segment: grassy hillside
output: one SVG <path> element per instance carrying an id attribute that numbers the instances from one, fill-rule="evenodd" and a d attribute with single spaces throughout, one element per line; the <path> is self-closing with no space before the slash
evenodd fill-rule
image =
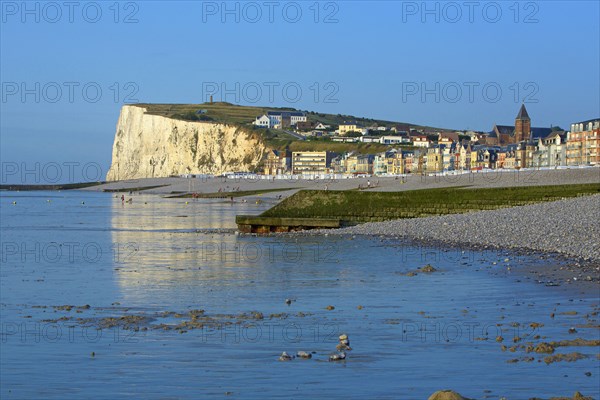
<path id="1" fill-rule="evenodd" d="M 213 103 L 191 104 L 134 104 L 146 108 L 149 114 L 165 116 L 165 117 L 186 120 L 194 119 L 198 110 L 207 110 L 206 114 L 201 115 L 208 121 L 212 121 L 244 125 L 250 126 L 257 116 L 264 114 L 269 110 L 292 111 L 305 111 L 309 121 L 320 122 L 330 125 L 338 125 L 344 123 L 344 121 L 355 121 L 365 126 L 376 124 L 380 126 L 384 125 L 390 127 L 397 124 L 404 124 L 404 122 L 398 122 L 365 118 L 348 115 L 318 113 L 318 112 L 288 108 L 267 107 L 253 106 L 242 106 L 224 102 L 217 102 Z M 406 123 L 412 127 L 432 129 L 431 127 L 427 127 Z M 448 129 L 439 128 L 439 130 L 452 130 Z"/>
<path id="2" fill-rule="evenodd" d="M 261 215 L 268 217 L 307 218 L 331 218 L 355 222 L 379 221 L 393 219 L 422 217 L 501 208 L 524 205 L 582 195 L 600 193 L 600 184 L 576 184 L 570 185 L 472 189 L 466 188 L 451 188 L 418 190 L 399 192 L 345 191 L 324 191 L 306 190 L 298 192 Z"/>

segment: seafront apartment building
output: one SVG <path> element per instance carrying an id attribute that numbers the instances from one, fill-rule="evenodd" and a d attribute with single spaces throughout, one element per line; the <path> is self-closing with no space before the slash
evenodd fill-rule
<path id="1" fill-rule="evenodd" d="M 292 152 L 292 174 L 327 173 L 331 162 L 332 153 L 327 151 L 314 152 Z"/>
<path id="2" fill-rule="evenodd" d="M 600 119 L 595 119 L 571 124 L 571 129 L 568 135 L 567 142 L 567 150 L 566 155 L 567 161 L 567 165 L 600 165 Z"/>

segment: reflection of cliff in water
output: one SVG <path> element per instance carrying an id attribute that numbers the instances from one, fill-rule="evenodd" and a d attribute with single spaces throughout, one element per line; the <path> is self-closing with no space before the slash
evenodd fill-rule
<path id="1" fill-rule="evenodd" d="M 300 244 L 294 238 L 258 238 L 250 236 L 238 236 L 229 231 L 225 233 L 197 233 L 196 229 L 226 229 L 234 227 L 235 215 L 249 212 L 246 205 L 240 203 L 232 204 L 222 201 L 191 201 L 186 205 L 185 200 L 133 195 L 133 204 L 123 204 L 116 198 L 112 207 L 111 228 L 113 247 L 117 249 L 115 277 L 125 296 L 141 302 L 157 302 L 161 296 L 175 293 L 183 299 L 195 300 L 199 297 L 210 297 L 212 291 L 219 292 L 219 296 L 252 296 L 257 284 L 267 285 L 274 281 L 287 286 L 291 275 L 303 269 L 303 277 L 318 287 L 321 279 L 325 282 L 331 280 L 331 272 L 319 267 L 319 262 L 334 262 L 335 245 L 325 245 L 318 243 L 317 238 L 305 238 Z"/>

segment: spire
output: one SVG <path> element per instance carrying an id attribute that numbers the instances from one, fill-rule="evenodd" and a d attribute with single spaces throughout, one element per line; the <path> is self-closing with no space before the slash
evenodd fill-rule
<path id="1" fill-rule="evenodd" d="M 523 103 L 518 114 L 516 118 L 518 120 L 530 120 L 530 118 L 525 107 L 524 103 Z"/>

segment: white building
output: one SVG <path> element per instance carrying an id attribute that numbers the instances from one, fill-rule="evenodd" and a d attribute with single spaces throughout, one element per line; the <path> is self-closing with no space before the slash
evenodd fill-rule
<path id="1" fill-rule="evenodd" d="M 359 138 L 359 141 L 365 143 L 380 143 L 380 139 L 379 137 L 371 136 L 363 136 Z"/>
<path id="2" fill-rule="evenodd" d="M 406 137 L 398 136 L 383 136 L 379 138 L 379 143 L 389 145 L 397 144 L 410 143 L 410 138 Z"/>
<path id="3" fill-rule="evenodd" d="M 259 117 L 256 117 L 256 120 L 254 121 L 254 125 L 263 128 L 270 128 L 270 120 L 268 116 L 267 115 L 263 115 Z"/>
<path id="4" fill-rule="evenodd" d="M 307 118 L 306 114 L 302 112 L 276 111 L 270 111 L 265 115 L 257 117 L 253 124 L 256 126 L 263 128 L 272 128 L 279 129 L 287 127 L 294 126 L 299 122 L 306 122 Z"/>
<path id="5" fill-rule="evenodd" d="M 416 147 L 427 148 L 429 147 L 431 142 L 429 140 L 426 136 L 420 135 L 414 135 L 416 136 L 412 136 L 412 145 Z"/>
<path id="6" fill-rule="evenodd" d="M 306 114 L 302 112 L 272 111 L 268 111 L 267 115 L 270 120 L 271 127 L 278 128 L 290 126 L 295 126 L 299 122 L 306 122 L 307 120 Z"/>

